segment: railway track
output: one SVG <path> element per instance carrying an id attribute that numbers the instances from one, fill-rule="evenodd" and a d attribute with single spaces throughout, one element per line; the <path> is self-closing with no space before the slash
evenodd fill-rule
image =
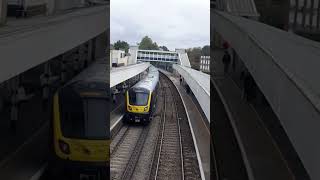
<path id="1" fill-rule="evenodd" d="M 141 126 L 131 126 L 125 125 L 119 132 L 118 134 L 112 142 L 110 147 L 111 161 L 111 166 L 110 170 L 112 179 L 130 179 L 131 176 L 134 170 L 135 164 L 137 162 L 137 158 L 139 158 L 140 153 L 145 140 L 147 136 L 146 135 L 148 130 L 148 126 L 145 127 Z"/>
<path id="2" fill-rule="evenodd" d="M 153 161 L 153 167 L 150 173 L 149 179 L 192 179 L 201 179 L 201 177 L 198 163 L 192 137 L 189 126 L 187 120 L 187 116 L 183 107 L 182 102 L 177 91 L 171 81 L 165 76 L 161 74 L 161 84 L 163 84 L 164 97 L 164 109 L 162 117 L 161 126 L 161 133 L 159 133 L 157 149 L 155 151 L 155 155 Z"/>
<path id="3" fill-rule="evenodd" d="M 174 179 L 183 179 L 184 175 L 183 168 L 183 162 L 181 144 L 181 138 L 179 122 L 177 115 L 176 108 L 173 95 L 170 89 L 169 85 L 166 81 L 162 81 L 163 86 L 164 90 L 164 109 L 162 118 L 161 129 L 159 140 L 160 145 L 159 146 L 158 155 L 156 161 L 154 161 L 156 167 L 155 170 L 154 179 L 161 179 L 167 177 Z"/>
<path id="4" fill-rule="evenodd" d="M 178 93 L 171 81 L 161 74 L 160 82 L 159 101 L 155 115 L 156 115 L 157 122 L 151 122 L 148 126 L 132 125 L 124 125 L 113 139 L 110 146 L 111 162 L 111 166 L 110 170 L 111 174 L 111 179 L 186 179 L 201 179 L 197 158 L 190 129 L 185 111 L 183 107 L 182 102 Z M 141 152 L 147 153 L 145 152 L 149 150 L 149 158 L 145 157 Z M 140 171 L 139 173 L 135 171 L 137 166 Z M 152 134 L 154 134 L 153 137 L 148 137 Z M 155 133 L 150 133 L 156 130 L 156 133 Z M 144 173 L 140 172 L 142 168 Z"/>

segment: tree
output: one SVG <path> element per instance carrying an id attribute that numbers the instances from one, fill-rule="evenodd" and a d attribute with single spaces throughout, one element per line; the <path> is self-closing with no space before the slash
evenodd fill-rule
<path id="1" fill-rule="evenodd" d="M 210 56 L 210 47 L 209 45 L 205 45 L 205 46 L 201 48 L 202 47 L 196 47 L 187 49 L 187 53 L 190 61 L 190 63 L 193 69 L 195 69 L 199 70 L 200 68 L 200 57 L 203 56 Z"/>
<path id="2" fill-rule="evenodd" d="M 115 43 L 114 43 L 113 47 L 115 48 L 113 49 L 120 50 L 125 50 L 126 53 L 128 53 L 129 45 L 128 43 L 124 41 L 119 40 Z"/>
<path id="3" fill-rule="evenodd" d="M 163 49 L 163 51 L 169 51 L 169 49 L 165 46 L 160 46 L 159 48 Z"/>
<path id="4" fill-rule="evenodd" d="M 152 39 L 147 36 L 145 36 L 141 41 L 139 44 L 139 49 L 150 50 L 159 50 L 159 48 L 156 42 L 153 42 Z"/>
<path id="5" fill-rule="evenodd" d="M 200 58 L 202 54 L 202 48 L 200 47 L 194 47 L 196 48 L 191 48 L 187 49 L 187 54 L 189 58 L 190 62 L 191 65 L 193 69 L 195 69 L 199 70 L 200 68 Z"/>
<path id="6" fill-rule="evenodd" d="M 205 45 L 202 49 L 202 55 L 205 56 L 210 56 L 210 46 L 209 45 Z"/>

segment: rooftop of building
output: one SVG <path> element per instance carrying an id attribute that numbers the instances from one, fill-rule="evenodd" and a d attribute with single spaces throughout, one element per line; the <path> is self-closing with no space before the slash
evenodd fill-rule
<path id="1" fill-rule="evenodd" d="M 174 51 L 168 51 L 154 50 L 146 50 L 138 49 L 138 51 L 149 52 L 163 53 L 171 53 L 175 54 L 178 52 Z"/>

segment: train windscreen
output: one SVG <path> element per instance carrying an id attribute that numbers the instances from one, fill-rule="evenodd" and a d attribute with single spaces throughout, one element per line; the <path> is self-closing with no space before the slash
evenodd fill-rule
<path id="1" fill-rule="evenodd" d="M 149 94 L 147 92 L 133 91 L 129 91 L 129 104 L 132 105 L 139 106 L 143 106 L 147 105 L 148 101 Z"/>
<path id="2" fill-rule="evenodd" d="M 90 139 L 106 139 L 110 137 L 110 133 L 107 126 L 109 102 L 104 98 L 84 98 L 80 97 L 77 93 L 71 90 L 71 91 L 63 93 L 64 95 L 60 95 L 61 125 L 62 132 L 64 136 L 69 138 Z"/>

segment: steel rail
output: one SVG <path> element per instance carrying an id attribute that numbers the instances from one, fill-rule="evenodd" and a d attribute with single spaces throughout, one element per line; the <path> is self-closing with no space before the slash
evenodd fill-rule
<path id="1" fill-rule="evenodd" d="M 136 167 L 136 165 L 138 161 L 141 154 L 142 149 L 144 145 L 145 141 L 147 137 L 148 131 L 149 133 L 150 126 L 145 126 L 140 134 L 139 138 L 131 155 L 124 171 L 121 178 L 123 180 L 131 179 L 132 176 Z"/>
<path id="2" fill-rule="evenodd" d="M 127 135 L 127 133 L 129 129 L 129 127 L 128 126 L 124 126 L 121 128 L 125 128 L 125 132 L 123 134 L 120 138 L 116 145 L 115 144 L 114 148 L 110 149 L 110 158 L 112 156 L 114 152 L 116 152 L 118 148 L 123 141 Z"/>
<path id="3" fill-rule="evenodd" d="M 163 93 L 164 97 L 164 107 L 163 116 L 162 125 L 161 136 L 159 150 L 157 161 L 155 176 L 155 178 L 153 179 L 157 180 L 158 171 L 160 162 L 160 159 L 162 147 L 163 142 L 164 132 L 166 117 L 165 118 L 166 112 L 166 92 L 164 89 Z M 165 85 L 164 88 L 165 90 Z"/>
<path id="4" fill-rule="evenodd" d="M 158 134 L 156 141 L 156 143 L 153 149 L 153 152 L 151 161 L 151 165 L 149 169 L 148 179 L 150 180 L 152 175 L 153 170 L 153 166 L 155 159 L 155 157 L 157 153 L 156 153 L 158 148 L 159 136 Z M 162 88 L 162 84 L 160 78 L 159 80 L 159 89 L 161 89 L 157 91 L 159 91 L 157 96 L 161 93 L 162 93 L 163 99 L 165 99 L 165 95 L 164 95 L 165 93 Z M 159 126 L 161 126 L 162 119 L 164 114 L 162 112 L 160 116 L 160 121 Z M 158 100 L 159 97 L 157 97 L 157 100 Z"/>
<path id="5" fill-rule="evenodd" d="M 177 109 L 177 107 L 175 98 L 173 98 L 174 102 L 174 107 L 176 115 L 177 121 L 176 120 L 178 130 L 179 146 L 180 152 L 181 170 L 181 178 L 184 180 L 184 172 L 183 155 L 182 142 L 180 125 L 179 120 Z M 164 117 L 162 124 L 163 124 L 162 127 L 161 140 L 159 153 L 157 163 L 155 177 L 154 179 L 157 180 L 158 176 L 160 162 L 161 156 L 161 152 L 163 148 L 164 135 L 166 120 L 166 110 L 167 112 L 166 103 L 166 96 L 164 96 L 164 109 L 163 114 L 164 112 L 163 119 Z M 170 91 L 172 97 L 174 97 L 170 85 L 168 84 L 171 84 L 167 82 L 166 85 L 168 86 L 165 86 L 169 89 L 169 93 Z M 173 111 L 172 115 L 174 113 Z M 164 92 L 166 92 L 165 90 Z"/>

